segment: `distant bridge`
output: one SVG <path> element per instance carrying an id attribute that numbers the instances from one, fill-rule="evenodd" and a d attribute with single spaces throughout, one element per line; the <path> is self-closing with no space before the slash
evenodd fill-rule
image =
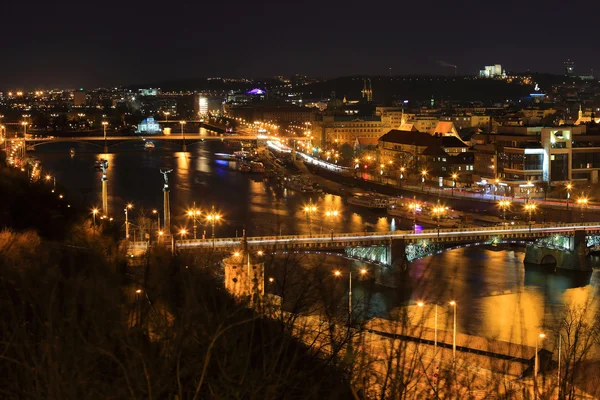
<path id="1" fill-rule="evenodd" d="M 505 227 L 427 230 L 417 233 L 409 231 L 347 233 L 343 234 L 274 236 L 260 237 L 177 240 L 173 243 L 178 250 L 188 250 L 201 249 L 229 252 L 240 251 L 244 249 L 259 251 L 294 251 L 299 250 L 343 252 L 349 257 L 389 266 L 405 265 L 414 260 L 434 254 L 449 248 L 479 245 L 495 245 L 503 243 L 529 243 L 526 261 L 542 264 L 554 261 L 559 268 L 578 269 L 588 269 L 585 265 L 581 265 L 581 258 L 590 249 L 600 248 L 600 223 L 571 223 L 569 224 L 543 224 Z"/>
<path id="2" fill-rule="evenodd" d="M 259 140 L 272 141 L 277 141 L 288 138 L 282 137 L 258 135 L 228 135 L 224 134 L 214 135 L 200 135 L 196 133 L 186 133 L 182 134 L 175 133 L 170 135 L 150 135 L 128 136 L 93 136 L 58 137 L 26 138 L 7 138 L 7 142 L 25 142 L 26 147 L 36 147 L 42 145 L 53 143 L 84 143 L 106 148 L 110 147 L 108 143 L 113 143 L 110 145 L 117 145 L 124 142 L 145 141 L 160 141 L 181 142 L 184 146 L 196 144 L 207 140 L 218 141 L 255 141 Z M 291 139 L 300 141 L 308 139 L 301 137 Z"/>

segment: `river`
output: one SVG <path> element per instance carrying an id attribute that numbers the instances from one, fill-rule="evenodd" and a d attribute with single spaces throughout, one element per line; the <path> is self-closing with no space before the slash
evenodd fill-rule
<path id="1" fill-rule="evenodd" d="M 91 208 L 100 206 L 100 173 L 94 169 L 94 162 L 102 158 L 108 159 L 109 213 L 122 220 L 125 203 L 134 203 L 130 218 L 136 218 L 134 213 L 155 208 L 162 212 L 163 180 L 160 169 L 174 169 L 169 177 L 171 186 L 172 222 L 175 227 L 192 227 L 185 213 L 195 203 L 201 210 L 209 210 L 213 207 L 224 217 L 216 227 L 216 236 L 240 236 L 243 228 L 250 235 L 307 234 L 311 228 L 313 232 L 385 231 L 410 228 L 410 221 L 401 221 L 344 204 L 343 199 L 333 195 L 310 195 L 293 192 L 268 183 L 259 176 L 240 173 L 232 163 L 214 159 L 213 153 L 231 150 L 226 142 L 212 141 L 189 146 L 186 153 L 180 152 L 180 144 L 157 141 L 154 151 L 145 150 L 142 142 L 128 142 L 112 147 L 110 155 L 98 153 L 99 147 L 88 144 L 46 144 L 37 148 L 35 156 L 42 161 L 44 172 L 56 176 L 57 183 L 65 185 L 76 199 Z M 588 273 L 549 272 L 523 266 L 524 248 L 515 247 L 499 251 L 493 249 L 472 247 L 447 251 L 412 263 L 408 277 L 409 283 L 404 290 L 382 287 L 357 280 L 353 282 L 355 301 L 359 302 L 365 290 L 371 292 L 368 314 L 372 316 L 384 316 L 391 310 L 408 304 L 413 315 L 422 312 L 424 325 L 433 327 L 432 304 L 440 304 L 440 328 L 451 329 L 449 300 L 457 301 L 457 322 L 459 332 L 532 345 L 538 332 L 549 329 L 560 316 L 560 311 L 565 304 L 582 304 L 589 300 L 595 310 L 600 289 L 600 270 Z M 372 266 L 336 257 L 324 257 L 320 259 L 325 268 L 348 270 Z M 303 207 L 311 198 L 318 208 L 311 221 L 307 219 Z M 340 211 L 340 218 L 329 220 L 323 216 L 325 211 L 334 209 Z M 415 304 L 420 299 L 428 304 L 419 311 Z M 199 236 L 205 230 L 210 236 L 210 226 L 199 226 Z M 76 149 L 75 157 L 69 157 L 69 147 Z"/>

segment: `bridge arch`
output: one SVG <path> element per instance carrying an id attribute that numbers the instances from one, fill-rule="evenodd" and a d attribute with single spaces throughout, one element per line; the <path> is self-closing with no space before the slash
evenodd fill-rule
<path id="1" fill-rule="evenodd" d="M 389 265 L 365 258 L 358 257 L 349 255 L 344 252 L 337 252 L 329 250 L 324 249 L 320 251 L 318 250 L 299 250 L 283 251 L 277 250 L 266 253 L 275 255 L 280 254 L 290 254 L 288 253 L 297 254 L 304 254 L 321 255 L 334 256 L 354 261 L 358 261 L 377 266 L 384 267 L 389 267 Z"/>
<path id="2" fill-rule="evenodd" d="M 535 239 L 512 239 L 494 238 L 493 240 L 489 240 L 469 243 L 456 243 L 448 245 L 444 245 L 442 242 L 437 244 L 441 246 L 430 246 L 433 247 L 433 251 L 428 252 L 409 260 L 407 260 L 409 263 L 420 259 L 424 259 L 428 257 L 440 254 L 447 251 L 455 250 L 464 248 L 484 246 L 493 246 L 501 244 L 526 245 L 532 243 Z"/>

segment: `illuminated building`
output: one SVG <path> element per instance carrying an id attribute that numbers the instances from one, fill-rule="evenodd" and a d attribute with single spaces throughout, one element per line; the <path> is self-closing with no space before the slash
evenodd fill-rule
<path id="1" fill-rule="evenodd" d="M 138 125 L 137 133 L 156 134 L 161 133 L 161 128 L 157 121 L 156 123 L 155 118 L 149 117 L 145 119 Z"/>

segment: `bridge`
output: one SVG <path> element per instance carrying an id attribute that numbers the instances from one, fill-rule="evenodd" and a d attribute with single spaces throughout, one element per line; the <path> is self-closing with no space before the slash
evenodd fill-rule
<path id="1" fill-rule="evenodd" d="M 207 135 L 203 135 L 196 133 L 184 133 L 185 134 L 175 133 L 168 135 L 151 135 L 129 136 L 85 136 L 63 137 L 6 138 L 6 142 L 16 142 L 21 143 L 25 142 L 25 146 L 29 148 L 52 143 L 84 143 L 102 147 L 106 153 L 109 147 L 108 143 L 111 142 L 112 146 L 120 144 L 124 142 L 139 141 L 143 142 L 148 141 L 154 142 L 158 141 L 181 142 L 185 152 L 187 145 L 193 145 L 207 140 L 220 141 L 255 141 L 260 140 L 277 142 L 281 140 L 290 139 L 301 141 L 308 139 L 303 137 L 293 138 L 288 138 L 275 136 L 257 135 L 233 135 L 229 134 Z"/>
<path id="2" fill-rule="evenodd" d="M 270 252 L 300 251 L 321 252 L 338 252 L 348 257 L 391 267 L 407 268 L 409 262 L 453 248 L 480 245 L 498 245 L 504 243 L 512 243 L 527 244 L 525 262 L 539 264 L 555 264 L 557 268 L 584 270 L 590 269 L 586 256 L 590 251 L 600 249 L 600 223 L 570 223 L 566 224 L 542 224 L 502 227 L 426 230 L 416 233 L 412 231 L 368 232 L 319 235 L 301 235 L 254 237 L 175 240 L 174 245 L 177 250 L 206 250 L 230 253 L 244 250 Z"/>

